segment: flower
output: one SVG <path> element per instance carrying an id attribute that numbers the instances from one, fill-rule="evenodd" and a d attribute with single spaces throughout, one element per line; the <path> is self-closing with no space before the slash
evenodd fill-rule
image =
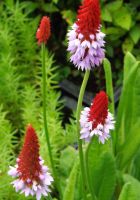
<path id="1" fill-rule="evenodd" d="M 39 46 L 41 43 L 46 43 L 50 36 L 51 32 L 50 24 L 50 20 L 49 17 L 45 16 L 43 18 L 42 16 L 41 22 L 36 34 L 36 38 L 37 38 Z"/>
<path id="2" fill-rule="evenodd" d="M 32 196 L 36 195 L 36 200 L 40 200 L 42 195 L 47 196 L 50 191 L 49 186 L 50 186 L 53 179 L 49 172 L 48 171 L 48 167 L 43 164 L 44 162 L 40 156 L 39 155 L 39 147 L 38 138 L 34 130 L 31 125 L 28 125 L 26 132 L 26 134 L 24 144 L 18 158 L 17 157 L 17 162 L 15 166 L 14 167 L 10 166 L 10 171 L 9 169 L 8 174 L 14 178 L 16 178 L 17 179 L 12 182 L 13 187 L 15 188 L 16 192 L 21 191 L 21 193 L 25 193 L 25 196 L 32 195 Z"/>
<path id="3" fill-rule="evenodd" d="M 99 1 L 97 0 L 84 0 L 78 11 L 77 20 L 73 25 L 71 30 L 69 31 L 68 36 L 68 51 L 69 51 L 71 55 L 70 60 L 79 69 L 85 70 L 89 70 L 92 68 L 100 65 L 105 56 L 105 52 L 104 47 L 105 42 L 104 40 L 105 34 L 101 32 L 100 15 L 100 10 Z"/>
<path id="4" fill-rule="evenodd" d="M 99 142 L 100 142 L 104 144 L 106 139 L 110 138 L 110 136 L 109 132 L 114 129 L 114 120 L 113 115 L 109 112 L 108 107 L 108 98 L 105 92 L 104 91 L 100 91 L 95 97 L 92 102 L 90 107 L 85 107 L 83 111 L 82 110 L 80 118 L 81 132 L 80 130 L 81 137 L 79 138 L 87 140 L 88 142 L 94 135 L 99 137 Z"/>

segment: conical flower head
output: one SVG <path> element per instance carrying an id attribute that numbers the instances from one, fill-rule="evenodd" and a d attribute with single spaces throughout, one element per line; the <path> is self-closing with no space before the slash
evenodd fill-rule
<path id="1" fill-rule="evenodd" d="M 28 125 L 26 132 L 24 144 L 18 158 L 17 159 L 17 163 L 14 168 L 10 166 L 10 170 L 8 172 L 9 175 L 17 179 L 12 182 L 12 183 L 16 191 L 16 192 L 21 191 L 21 193 L 25 193 L 25 196 L 32 195 L 32 196 L 36 195 L 36 200 L 40 200 L 42 195 L 47 196 L 50 191 L 49 186 L 50 186 L 53 179 L 49 172 L 48 171 L 48 167 L 43 165 L 44 161 L 42 159 L 39 155 L 39 145 L 38 138 L 35 132 L 35 131 L 31 125 Z"/>
<path id="2" fill-rule="evenodd" d="M 90 38 L 89 36 L 93 34 L 94 35 L 96 35 L 98 28 L 99 30 L 100 24 L 100 8 L 99 1 L 97 0 L 84 0 L 83 3 L 82 7 L 81 5 L 78 11 L 77 19 L 76 23 L 78 27 L 77 32 L 82 34 L 83 35 L 85 39 L 90 40 Z"/>
<path id="3" fill-rule="evenodd" d="M 40 45 L 42 43 L 46 43 L 48 40 L 51 34 L 50 21 L 49 17 L 45 16 L 43 17 L 42 17 L 39 28 L 38 29 L 36 35 L 37 41 L 38 39 L 38 44 Z"/>
<path id="4" fill-rule="evenodd" d="M 27 128 L 24 145 L 23 146 L 19 156 L 18 169 L 21 175 L 20 178 L 23 180 L 31 179 L 29 180 L 33 181 L 38 181 L 38 178 L 41 171 L 41 166 L 39 162 L 39 144 L 37 136 L 35 132 L 35 131 L 31 125 L 30 124 Z"/>
<path id="5" fill-rule="evenodd" d="M 114 122 L 112 114 L 108 111 L 108 97 L 104 91 L 102 91 L 98 93 L 93 100 L 90 107 L 86 107 L 81 113 L 80 121 L 81 129 L 81 139 L 90 140 L 90 138 L 94 136 L 94 135 L 98 136 L 100 142 L 103 143 L 110 137 L 110 133 L 109 135 L 110 130 L 114 129 Z"/>
<path id="6" fill-rule="evenodd" d="M 69 31 L 68 36 L 69 45 L 68 46 L 68 51 L 69 51 L 71 55 L 70 59 L 76 67 L 80 68 L 83 70 L 89 70 L 94 67 L 99 66 L 102 62 L 103 58 L 105 57 L 104 50 L 104 46 L 105 42 L 104 40 L 105 34 L 100 31 L 101 26 L 100 21 L 100 8 L 99 1 L 97 0 L 84 0 L 78 11 L 77 20 L 73 26 L 71 31 Z"/>
<path id="7" fill-rule="evenodd" d="M 92 127 L 93 129 L 97 127 L 100 124 L 104 125 L 108 114 L 108 97 L 104 91 L 101 91 L 100 93 L 96 95 L 92 103 L 91 103 L 88 119 L 89 122 L 92 122 Z"/>

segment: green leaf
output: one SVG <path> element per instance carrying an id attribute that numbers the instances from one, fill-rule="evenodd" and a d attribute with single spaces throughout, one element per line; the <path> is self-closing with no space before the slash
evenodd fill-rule
<path id="1" fill-rule="evenodd" d="M 130 12 L 129 11 L 126 7 L 121 7 L 119 10 L 118 12 L 118 10 L 113 13 L 113 20 L 115 24 L 116 25 L 126 30 L 129 30 L 131 26 L 131 21 L 132 21 Z"/>
<path id="2" fill-rule="evenodd" d="M 134 45 L 133 40 L 129 37 L 127 38 L 126 38 L 122 46 L 123 52 L 126 53 L 129 51 L 130 53 L 133 49 Z"/>
<path id="3" fill-rule="evenodd" d="M 136 121 L 140 120 L 140 63 L 139 61 L 137 73 L 135 78 L 135 82 L 133 90 L 133 95 L 132 108 L 133 106 L 132 119 L 131 126 L 133 126 L 133 125 Z"/>
<path id="4" fill-rule="evenodd" d="M 130 31 L 130 35 L 132 39 L 135 44 L 139 41 L 140 37 L 140 26 L 136 25 L 133 27 L 132 28 Z"/>
<path id="5" fill-rule="evenodd" d="M 133 128 L 130 134 L 129 133 L 124 144 L 121 148 L 117 155 L 117 159 L 118 167 L 121 169 L 125 168 L 127 165 L 133 158 L 139 149 L 140 145 L 140 136 L 139 132 L 140 122 L 139 120 L 137 123 L 133 125 Z"/>
<path id="6" fill-rule="evenodd" d="M 132 67 L 136 62 L 136 58 L 129 52 L 128 51 L 124 58 L 124 82 L 127 78 L 129 73 L 132 68 Z"/>
<path id="7" fill-rule="evenodd" d="M 7 7 L 12 8 L 14 7 L 14 0 L 5 0 L 5 3 Z"/>
<path id="8" fill-rule="evenodd" d="M 113 58 L 114 54 L 114 50 L 113 46 L 108 44 L 106 48 L 107 52 L 106 52 L 109 57 Z"/>
<path id="9" fill-rule="evenodd" d="M 75 12 L 71 10 L 65 10 L 61 12 L 63 19 L 65 19 L 68 24 L 71 25 L 73 24 L 76 18 L 76 12 Z"/>
<path id="10" fill-rule="evenodd" d="M 30 14 L 31 13 L 35 11 L 39 6 L 39 3 L 27 1 L 28 2 L 22 2 L 22 4 L 25 8 L 26 9 L 26 13 Z"/>
<path id="11" fill-rule="evenodd" d="M 77 155 L 76 156 L 76 151 L 73 147 L 69 146 L 61 152 L 60 163 L 60 169 L 61 173 L 65 176 L 68 176 L 70 172 L 75 160 Z"/>
<path id="12" fill-rule="evenodd" d="M 113 12 L 119 9 L 120 9 L 120 8 L 122 5 L 123 1 L 122 0 L 118 0 L 107 4 L 106 7 L 109 11 Z"/>
<path id="13" fill-rule="evenodd" d="M 67 147 L 63 150 L 61 151 L 61 155 L 59 161 L 60 165 L 59 163 L 59 172 L 60 182 L 61 190 L 62 194 L 61 194 L 63 197 L 64 190 L 67 184 L 67 180 L 70 174 L 73 167 L 75 161 L 77 157 L 76 151 L 73 147 L 69 146 Z"/>
<path id="14" fill-rule="evenodd" d="M 96 138 L 94 138 L 90 144 L 87 150 L 86 155 L 86 165 L 88 174 L 88 178 L 90 186 L 90 189 L 94 195 L 95 192 L 98 200 L 110 200 L 112 197 L 113 191 L 114 193 L 116 175 L 115 174 L 115 163 L 114 159 L 112 155 L 109 151 L 110 151 L 110 148 L 109 143 L 103 144 L 105 145 L 100 144 Z"/>
<path id="15" fill-rule="evenodd" d="M 110 112 L 114 114 L 114 94 L 113 90 L 112 77 L 111 65 L 109 61 L 107 61 L 109 60 L 105 58 L 103 62 L 105 74 L 106 86 L 106 91 L 109 98 L 111 102 L 109 105 L 109 108 Z"/>
<path id="16" fill-rule="evenodd" d="M 140 93 L 139 89 L 140 85 L 140 63 L 138 62 L 137 62 L 133 65 L 132 66 L 132 70 L 130 70 L 131 74 L 129 75 L 128 80 L 126 77 L 126 83 L 125 87 L 126 87 L 124 92 L 126 92 L 125 95 L 126 99 L 125 104 L 125 117 L 124 121 L 125 123 L 125 127 L 124 127 L 126 132 L 125 135 L 128 135 L 129 131 L 131 132 L 133 128 L 133 126 L 140 118 L 140 114 L 139 116 L 140 110 L 140 105 L 139 107 L 140 97 Z"/>
<path id="17" fill-rule="evenodd" d="M 57 12 L 60 10 L 52 3 L 45 3 L 42 8 L 43 10 L 50 13 Z"/>
<path id="18" fill-rule="evenodd" d="M 135 184 L 135 186 L 138 190 L 139 192 L 140 188 L 140 183 L 137 179 L 132 176 L 128 174 L 124 174 L 123 177 L 123 179 L 125 183 L 129 182 L 133 184 L 134 186 Z"/>
<path id="19" fill-rule="evenodd" d="M 139 160 L 140 156 L 140 148 L 135 156 L 135 158 L 134 158 L 131 170 L 131 175 L 132 173 L 134 177 L 138 179 L 139 179 L 140 175 L 140 158 Z"/>
<path id="20" fill-rule="evenodd" d="M 103 7 L 102 12 L 102 19 L 103 21 L 112 22 L 112 17 L 109 11 L 106 7 Z"/>
<path id="21" fill-rule="evenodd" d="M 76 185 L 77 175 L 78 170 L 79 166 L 79 162 L 76 162 L 73 167 L 70 174 L 67 184 L 66 188 L 65 188 L 63 200 L 74 200 L 74 194 Z"/>
<path id="22" fill-rule="evenodd" d="M 139 200 L 140 198 L 140 182 L 131 176 L 127 174 L 123 176 L 123 177 L 125 184 L 123 187 L 123 188 L 119 197 L 119 200 Z"/>
<path id="23" fill-rule="evenodd" d="M 114 94 L 113 90 L 112 77 L 111 65 L 109 61 L 105 58 L 103 62 L 104 69 L 105 73 L 106 89 L 106 91 L 110 101 L 109 106 L 109 110 L 113 115 L 114 113 L 114 109 L 115 111 L 114 106 Z M 116 138 L 116 134 L 113 130 L 112 134 L 113 142 L 113 147 L 115 150 Z"/>
<path id="24" fill-rule="evenodd" d="M 139 200 L 138 196 L 135 192 L 135 190 L 132 184 L 130 183 L 126 183 L 123 187 L 123 188 L 120 195 L 118 200 Z"/>
<path id="25" fill-rule="evenodd" d="M 136 62 L 134 57 L 129 53 L 125 56 L 124 65 L 124 74 L 123 87 L 119 103 L 118 110 L 117 118 L 116 123 L 116 130 L 118 137 L 117 142 L 118 140 L 118 149 L 120 145 L 122 145 L 125 139 L 125 135 L 128 135 L 129 131 L 130 132 L 132 121 L 133 104 L 132 106 L 133 100 L 133 95 L 135 84 L 136 75 L 137 76 L 139 76 L 138 72 L 139 64 L 140 63 Z M 138 105 L 138 102 L 137 103 Z"/>
<path id="26" fill-rule="evenodd" d="M 110 28 L 106 28 L 105 32 L 107 36 L 108 35 L 110 39 L 114 41 L 115 40 L 119 39 L 121 37 L 125 34 L 125 32 L 122 28 L 116 27 L 108 27 Z"/>

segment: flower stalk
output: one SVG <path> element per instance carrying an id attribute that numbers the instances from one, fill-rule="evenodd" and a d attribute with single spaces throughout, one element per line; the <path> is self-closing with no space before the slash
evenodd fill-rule
<path id="1" fill-rule="evenodd" d="M 86 200 L 86 194 L 87 180 L 85 168 L 84 156 L 82 146 L 82 140 L 80 138 L 80 124 L 79 119 L 80 121 L 80 115 L 82 107 L 82 103 L 84 94 L 88 79 L 90 74 L 90 70 L 86 70 L 82 85 L 80 91 L 78 100 L 77 109 L 76 117 L 77 123 L 77 134 L 78 138 L 79 154 L 80 161 L 81 173 L 82 178 L 83 192 L 83 196 L 84 200 Z"/>
<path id="2" fill-rule="evenodd" d="M 88 170 L 88 160 L 89 150 L 92 143 L 92 140 L 88 145 L 86 149 L 85 156 L 85 166 L 87 179 L 88 185 L 89 190 L 92 197 L 92 200 L 97 200 L 97 198 L 95 194 L 94 188 L 92 187 L 91 186 L 90 182 L 90 178 Z"/>
<path id="3" fill-rule="evenodd" d="M 45 58 L 45 44 L 44 42 L 40 45 L 42 45 L 42 87 L 43 103 L 43 113 L 44 127 L 45 133 L 47 144 L 49 156 L 51 164 L 53 174 L 55 181 L 56 179 L 56 175 L 54 163 L 52 153 L 50 141 L 48 129 L 47 120 L 46 111 L 47 113 L 46 106 L 46 73 Z"/>

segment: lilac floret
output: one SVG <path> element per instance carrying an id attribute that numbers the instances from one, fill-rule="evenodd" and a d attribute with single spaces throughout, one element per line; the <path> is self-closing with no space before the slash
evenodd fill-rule
<path id="1" fill-rule="evenodd" d="M 71 55 L 70 60 L 78 69 L 87 70 L 92 70 L 90 69 L 100 65 L 102 62 L 105 56 L 105 52 L 104 48 L 105 42 L 104 40 L 105 34 L 100 31 L 100 28 L 97 32 L 95 36 L 92 34 L 88 37 L 90 38 L 89 40 L 85 39 L 83 35 L 81 33 L 77 33 L 78 26 L 75 24 L 74 24 L 71 31 L 69 31 L 68 36 L 68 51 L 69 51 Z"/>

